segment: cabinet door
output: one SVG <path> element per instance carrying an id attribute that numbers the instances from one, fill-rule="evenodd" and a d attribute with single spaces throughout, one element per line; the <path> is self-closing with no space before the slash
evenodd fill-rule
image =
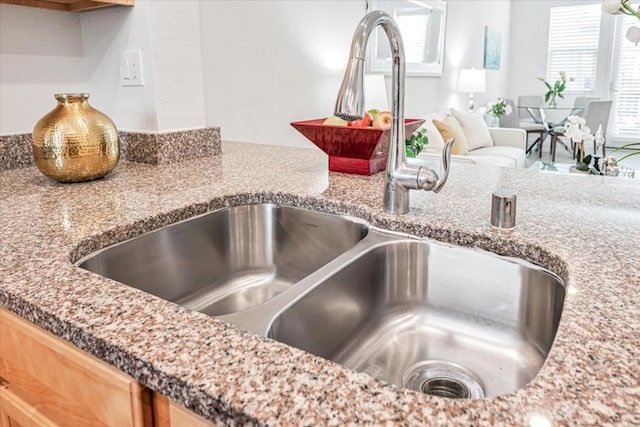
<path id="1" fill-rule="evenodd" d="M 168 398 L 157 393 L 154 393 L 153 397 L 154 417 L 156 427 L 209 427 L 214 426 L 214 424 L 184 408 L 171 402 Z"/>
<path id="2" fill-rule="evenodd" d="M 0 376 L 7 381 L 9 386 L 3 389 L 3 403 L 14 414 L 26 411 L 30 414 L 36 414 L 55 425 L 102 426 L 147 426 L 152 424 L 151 413 L 150 392 L 130 377 L 117 369 L 7 311 L 0 308 Z M 12 415 L 17 423 L 23 422 L 18 415 Z"/>

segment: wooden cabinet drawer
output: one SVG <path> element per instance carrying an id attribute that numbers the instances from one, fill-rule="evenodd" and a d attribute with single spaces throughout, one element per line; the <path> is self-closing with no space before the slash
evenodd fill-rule
<path id="1" fill-rule="evenodd" d="M 37 418 L 27 418 L 31 425 L 48 425 L 42 419 L 54 425 L 76 426 L 147 426 L 152 424 L 150 391 L 119 370 L 5 310 L 0 308 L 0 376 L 8 382 L 1 395 L 3 407 L 10 408 L 17 423 L 22 424 L 25 418 L 18 418 L 21 411 Z"/>
<path id="2" fill-rule="evenodd" d="M 9 383 L 0 378 L 0 427 L 25 427 L 29 426 L 50 427 L 54 427 L 57 425 L 38 411 L 24 396 L 20 396 L 19 391 L 11 388 Z"/>

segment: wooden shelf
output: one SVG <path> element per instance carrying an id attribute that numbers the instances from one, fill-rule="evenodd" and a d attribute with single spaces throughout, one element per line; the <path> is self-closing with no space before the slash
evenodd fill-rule
<path id="1" fill-rule="evenodd" d="M 74 12 L 119 5 L 124 6 L 134 6 L 136 0 L 0 0 L 0 3 L 31 7 L 42 8 L 65 11 L 72 11 Z"/>

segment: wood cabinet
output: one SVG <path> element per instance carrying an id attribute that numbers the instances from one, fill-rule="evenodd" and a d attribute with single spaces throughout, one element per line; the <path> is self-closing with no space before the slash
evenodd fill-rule
<path id="1" fill-rule="evenodd" d="M 87 426 L 144 427 L 148 426 L 169 427 L 207 427 L 215 425 L 190 411 L 172 402 L 168 398 L 146 388 L 124 373 L 91 355 L 4 309 L 0 308 L 0 427 L 24 427 Z"/>
<path id="2" fill-rule="evenodd" d="M 151 392 L 126 374 L 102 361 L 5 310 L 0 308 L 0 425 L 4 427 L 69 425 L 74 426 L 149 426 L 153 424 L 152 415 Z"/>
<path id="3" fill-rule="evenodd" d="M 81 11 L 117 5 L 128 6 L 134 6 L 135 0 L 0 0 L 0 3 L 49 9 L 65 11 Z"/>

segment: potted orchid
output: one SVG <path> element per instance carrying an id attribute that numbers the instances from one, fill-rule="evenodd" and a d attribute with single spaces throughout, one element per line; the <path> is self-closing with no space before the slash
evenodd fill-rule
<path id="1" fill-rule="evenodd" d="M 631 5 L 629 0 L 604 0 L 602 4 L 602 11 L 606 13 L 615 15 L 624 14 L 637 17 L 640 21 L 640 4 L 635 10 Z M 631 26 L 627 31 L 626 36 L 628 40 L 637 45 L 640 43 L 640 27 L 636 26 Z"/>
<path id="2" fill-rule="evenodd" d="M 496 127 L 499 125 L 499 121 L 500 117 L 510 115 L 512 112 L 512 107 L 506 103 L 503 99 L 498 98 L 496 102 L 489 103 L 486 107 L 482 107 L 479 109 L 479 113 L 490 117 L 489 125 Z"/>
<path id="3" fill-rule="evenodd" d="M 612 175 L 617 176 L 621 170 L 625 169 L 629 170 L 631 168 L 625 168 L 625 166 L 620 164 L 620 162 L 628 158 L 633 156 L 640 155 L 640 143 L 631 143 L 622 146 L 613 151 L 612 154 L 624 149 L 631 150 L 631 152 L 624 155 L 618 160 L 611 156 L 605 158 L 604 161 L 605 173 L 608 175 Z M 633 177 L 633 171 L 631 176 Z"/>
<path id="4" fill-rule="evenodd" d="M 557 104 L 556 97 L 564 99 L 563 93 L 566 88 L 567 81 L 573 81 L 576 79 L 573 77 L 567 77 L 565 70 L 559 72 L 560 78 L 552 85 L 546 81 L 545 76 L 538 76 L 537 79 L 541 81 L 546 85 L 547 91 L 545 94 L 545 102 L 547 102 L 550 107 L 556 107 Z"/>
<path id="5" fill-rule="evenodd" d="M 588 172 L 592 157 L 592 155 L 584 156 L 584 143 L 592 143 L 594 140 L 594 136 L 586 125 L 586 120 L 582 117 L 572 115 L 568 117 L 564 127 L 564 135 L 572 140 L 572 142 L 578 145 L 578 152 L 577 161 L 575 169 L 584 172 Z"/>

